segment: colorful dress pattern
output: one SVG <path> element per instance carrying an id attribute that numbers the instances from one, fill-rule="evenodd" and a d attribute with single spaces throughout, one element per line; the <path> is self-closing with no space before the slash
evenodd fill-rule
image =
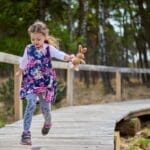
<path id="1" fill-rule="evenodd" d="M 26 67 L 23 73 L 21 88 L 20 93 L 21 99 L 23 99 L 30 93 L 43 93 L 44 97 L 44 99 L 48 102 L 54 102 L 56 98 L 57 86 L 56 75 L 55 71 L 52 67 L 51 60 L 50 52 L 50 48 L 48 45 L 47 48 L 41 51 L 40 50 L 36 50 L 35 46 L 31 44 L 31 45 L 28 46 L 27 50 L 28 62 Z"/>

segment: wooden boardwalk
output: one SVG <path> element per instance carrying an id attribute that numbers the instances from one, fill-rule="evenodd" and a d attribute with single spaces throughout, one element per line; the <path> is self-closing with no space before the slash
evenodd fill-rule
<path id="1" fill-rule="evenodd" d="M 31 132 L 32 130 L 32 146 L 24 146 L 19 144 L 20 140 L 20 135 L 22 131 L 22 120 L 6 126 L 0 129 L 0 150 L 114 150 L 114 131 L 116 123 L 131 112 L 138 111 L 136 110 L 150 109 L 150 98 L 145 100 L 141 100 L 113 103 L 94 105 L 77 106 L 73 106 L 62 108 L 52 111 L 53 123 L 53 127 L 51 130 L 49 135 L 45 136 L 41 136 L 41 129 L 43 122 L 42 115 L 38 115 L 33 117 L 32 127 Z"/>

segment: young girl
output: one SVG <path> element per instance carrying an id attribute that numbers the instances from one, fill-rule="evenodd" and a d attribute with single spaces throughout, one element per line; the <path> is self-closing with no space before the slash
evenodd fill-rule
<path id="1" fill-rule="evenodd" d="M 28 30 L 29 35 L 31 39 L 31 44 L 27 45 L 24 51 L 24 53 L 22 59 L 20 63 L 20 71 L 18 72 L 22 73 L 22 81 L 20 93 L 21 98 L 27 100 L 27 104 L 24 115 L 23 127 L 24 129 L 21 138 L 21 143 L 24 144 L 31 145 L 31 134 L 30 129 L 32 118 L 32 116 L 36 107 L 36 103 L 37 99 L 39 99 L 40 107 L 42 113 L 44 117 L 44 123 L 41 132 L 44 135 L 48 134 L 49 131 L 52 125 L 51 118 L 51 103 L 55 101 L 56 93 L 56 89 L 57 85 L 56 80 L 56 75 L 53 68 L 52 67 L 51 58 L 55 57 L 55 58 L 66 61 L 71 61 L 73 55 L 69 55 L 59 50 L 58 49 L 58 44 L 56 39 L 51 36 L 49 36 L 48 31 L 49 33 L 47 26 L 43 22 L 37 21 L 29 27 Z"/>

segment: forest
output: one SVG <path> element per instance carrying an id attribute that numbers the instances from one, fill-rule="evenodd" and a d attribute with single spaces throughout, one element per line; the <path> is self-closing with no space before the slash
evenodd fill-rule
<path id="1" fill-rule="evenodd" d="M 25 45 L 30 42 L 27 32 L 27 27 L 36 20 L 40 20 L 46 22 L 50 30 L 50 34 L 58 38 L 60 42 L 60 49 L 61 49 L 68 53 L 76 53 L 78 44 L 80 43 L 84 45 L 88 48 L 88 52 L 86 55 L 86 63 L 90 64 L 112 66 L 142 68 L 149 68 L 150 50 L 149 51 L 150 43 L 150 1 L 148 0 L 99 0 L 80 0 L 76 1 L 72 0 L 5 0 L 0 0 L 0 51 L 21 56 L 23 53 Z M 111 87 L 109 83 L 110 75 L 107 73 L 101 75 L 104 82 L 104 86 L 109 88 L 105 88 L 107 93 L 111 91 Z M 83 76 L 87 84 L 90 84 L 90 77 L 95 81 L 98 75 L 91 73 L 85 73 Z M 0 71 L 2 75 L 8 74 L 11 69 L 3 65 L 0 66 Z M 149 76 L 143 74 L 142 79 L 143 84 L 148 84 Z M 5 67 L 5 70 L 2 68 Z"/>
<path id="2" fill-rule="evenodd" d="M 21 56 L 22 56 L 25 47 L 30 41 L 27 31 L 27 29 L 34 21 L 39 20 L 44 21 L 47 25 L 50 32 L 49 34 L 58 38 L 60 43 L 60 49 L 70 54 L 77 52 L 78 45 L 81 44 L 87 47 L 88 51 L 86 54 L 86 63 L 89 64 L 121 67 L 142 68 L 149 68 L 150 64 L 150 1 L 148 0 L 82 0 L 8 0 L 0 0 L 0 51 Z M 95 84 L 100 75 L 102 79 L 104 88 L 104 93 L 108 94 L 113 92 L 113 88 L 111 84 L 112 75 L 109 73 L 88 72 L 80 72 L 80 78 L 85 82 L 87 87 L 91 84 Z M 9 65 L 0 63 L 0 76 L 3 77 L 9 76 L 13 74 L 13 67 Z M 150 76 L 147 74 L 142 74 L 135 77 L 142 82 L 142 84 L 148 87 L 150 86 Z M 123 78 L 128 81 L 128 76 L 124 75 Z M 5 93 L 3 86 L 0 93 Z M 12 84 L 11 81 L 7 84 Z"/>
<path id="3" fill-rule="evenodd" d="M 35 21 L 38 20 L 44 21 L 48 26 L 50 32 L 49 34 L 58 38 L 60 43 L 60 49 L 71 54 L 77 52 L 78 44 L 82 44 L 88 48 L 88 52 L 86 54 L 86 63 L 89 64 L 121 67 L 144 68 L 149 68 L 150 31 L 150 1 L 148 0 L 107 0 L 95 0 L 94 2 L 91 0 L 79 0 L 77 1 L 71 0 L 9 0 L 0 0 L 0 51 L 20 56 L 22 55 L 26 44 L 31 43 L 26 29 Z M 108 73 L 88 72 L 80 72 L 80 79 L 84 79 L 87 87 L 91 84 L 95 84 L 100 75 L 102 79 L 104 88 L 104 93 L 108 94 L 113 92 L 113 88 L 111 84 L 112 75 Z M 13 70 L 11 66 L 1 63 L 0 66 L 1 77 L 5 77 L 12 74 Z M 149 86 L 149 75 L 145 74 L 141 76 L 138 76 L 144 85 Z M 123 77 L 127 80 L 129 80 L 127 76 Z"/>

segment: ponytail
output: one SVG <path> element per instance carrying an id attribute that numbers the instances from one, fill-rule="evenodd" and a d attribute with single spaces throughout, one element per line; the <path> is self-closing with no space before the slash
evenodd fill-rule
<path id="1" fill-rule="evenodd" d="M 46 38 L 45 43 L 47 43 L 53 46 L 58 49 L 59 49 L 59 39 L 54 37 L 55 36 L 47 35 Z"/>

